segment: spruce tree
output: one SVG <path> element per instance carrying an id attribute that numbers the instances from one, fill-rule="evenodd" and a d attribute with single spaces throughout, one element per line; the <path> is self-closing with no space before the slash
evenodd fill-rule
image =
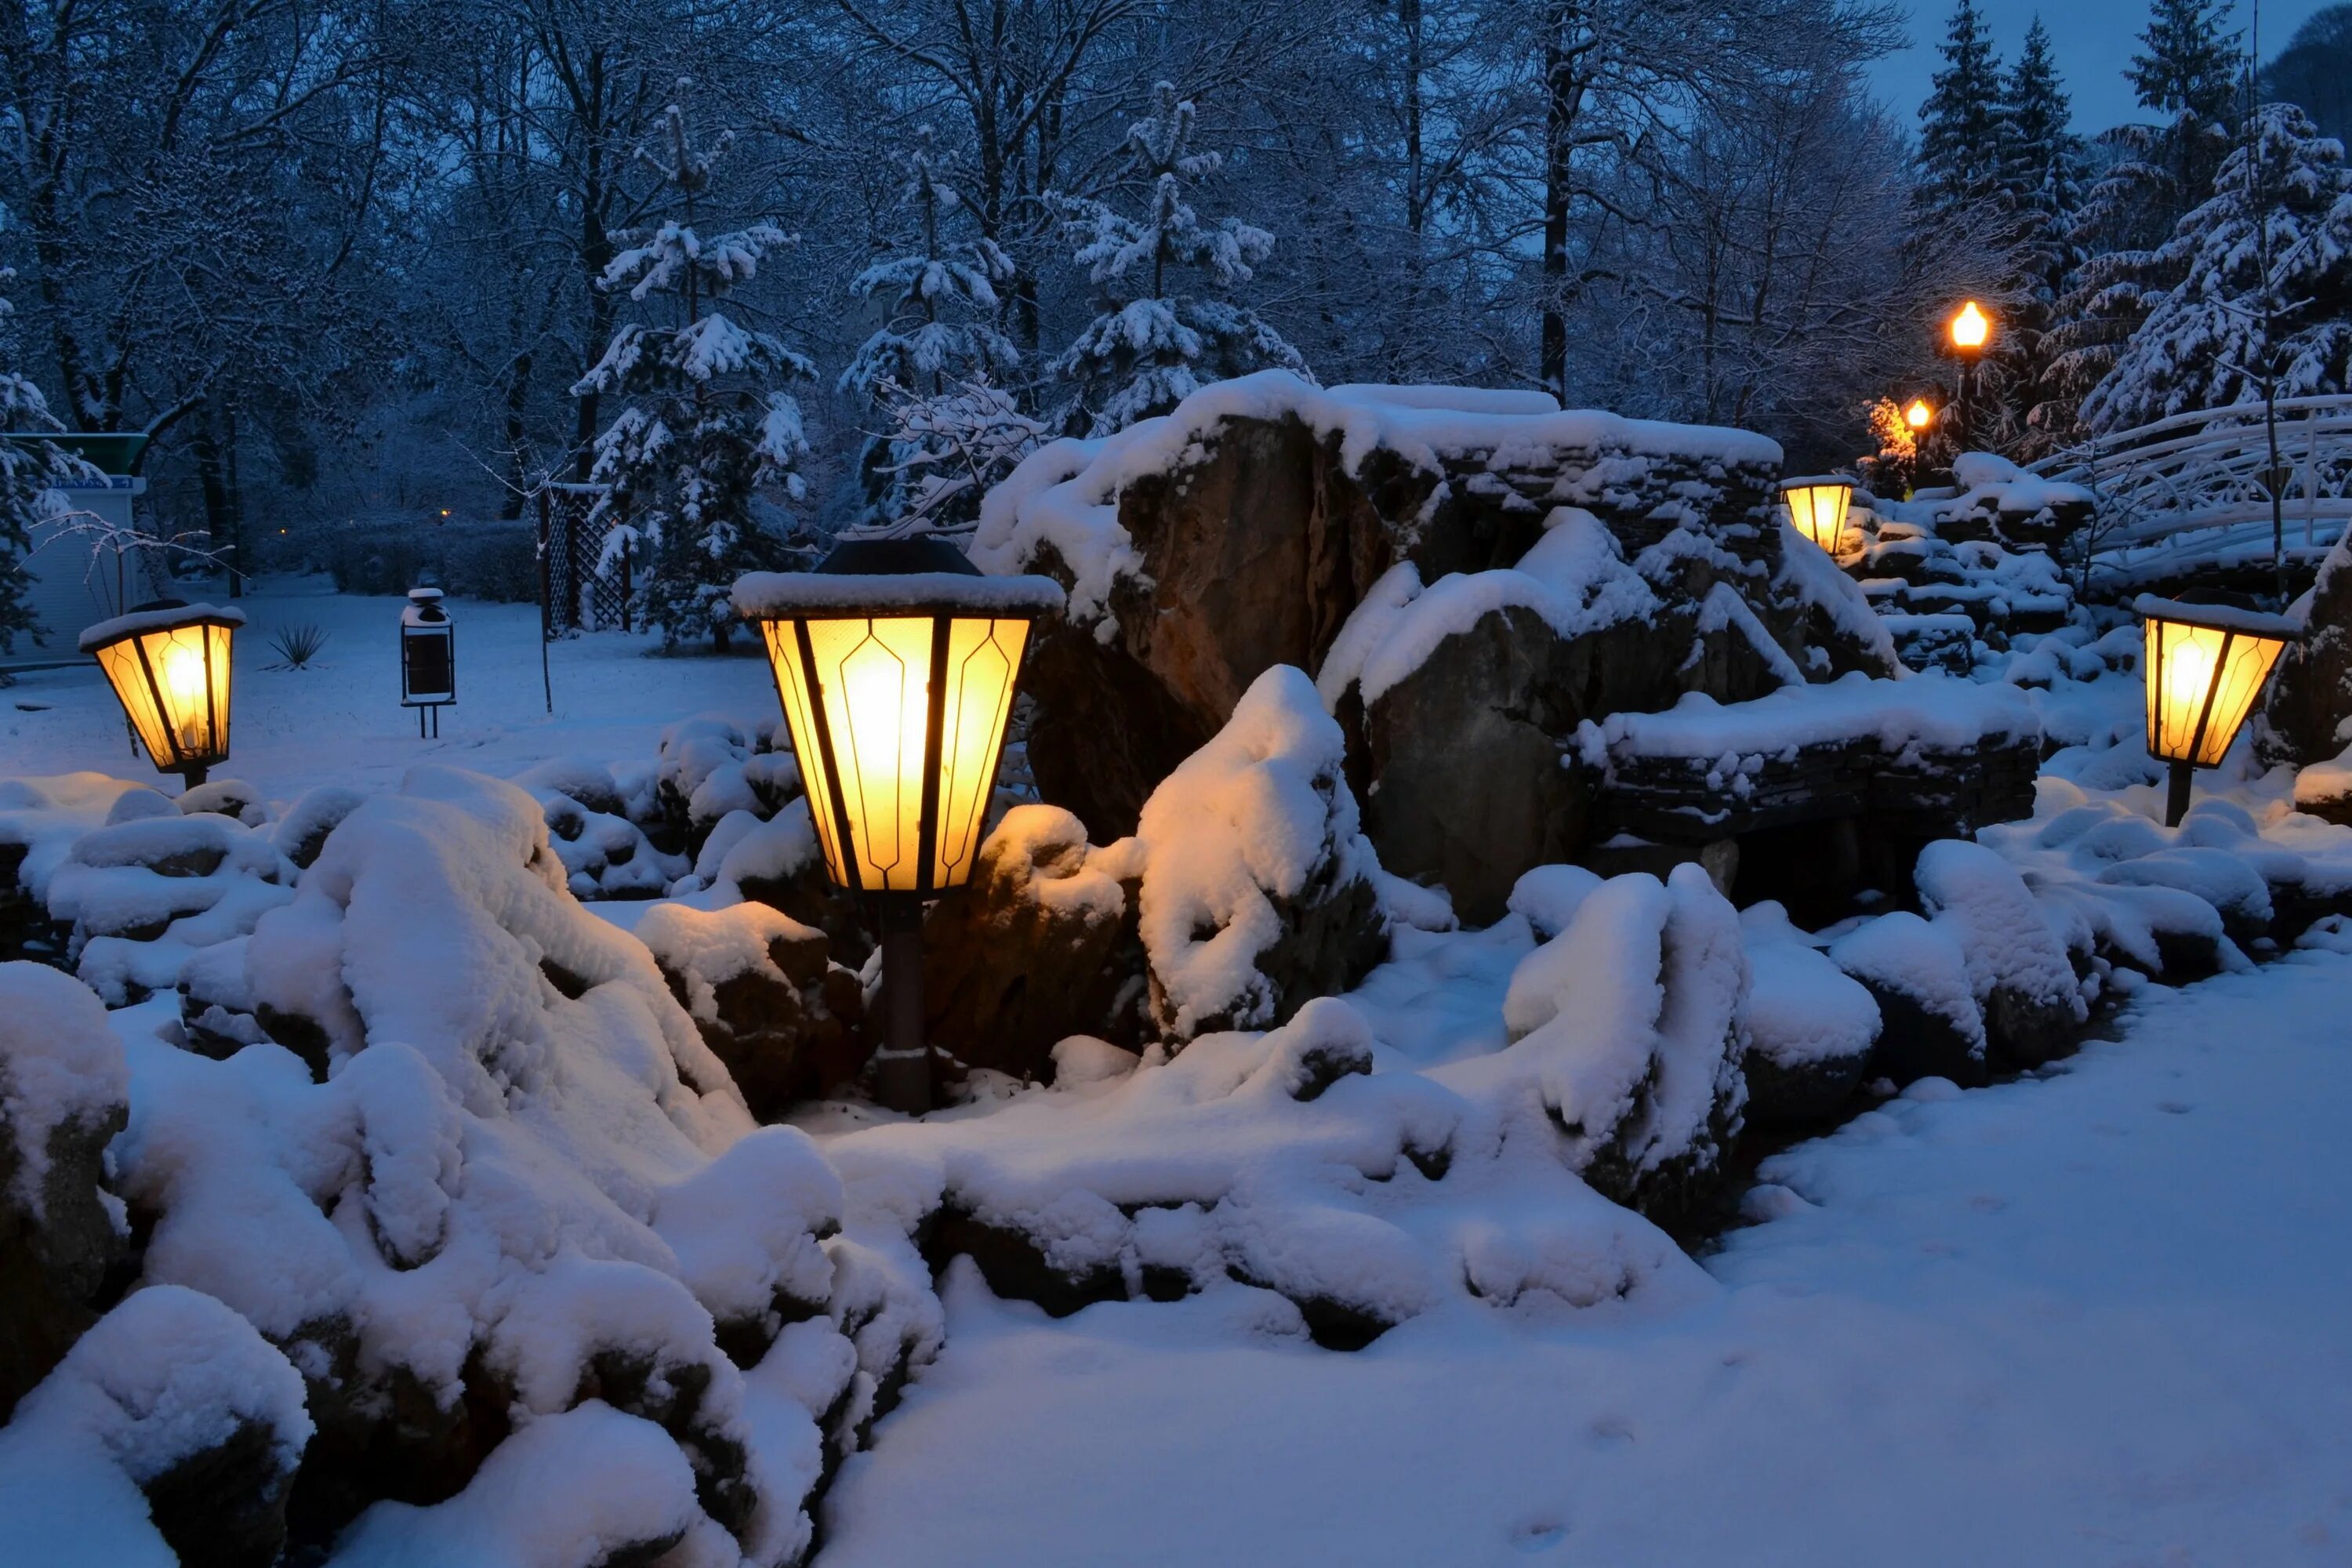
<path id="1" fill-rule="evenodd" d="M 1014 275 L 1012 259 L 986 235 L 950 242 L 943 229 L 970 210 L 940 170 L 929 127 L 924 126 L 902 159 L 901 206 L 914 222 L 907 247 L 868 267 L 851 281 L 850 291 L 856 299 L 888 298 L 890 316 L 860 348 L 838 381 L 838 390 L 865 403 L 882 426 L 866 441 L 857 465 L 864 494 L 859 527 L 888 526 L 911 518 L 928 529 L 961 527 L 975 519 L 979 492 L 1029 447 L 1013 437 L 1027 423 L 991 380 L 1018 369 L 1020 351 L 992 322 L 1000 305 L 998 289 Z M 970 475 L 941 473 L 960 461 L 979 461 L 986 477 L 975 486 L 950 482 Z"/>
<path id="2" fill-rule="evenodd" d="M 2322 136 L 2301 108 L 2278 103 L 2258 110 L 2242 146 L 2223 163 L 2210 198 L 2185 216 L 2161 257 L 2179 282 L 2149 296 L 2147 318 L 2084 405 L 2084 416 L 2095 428 L 2120 429 L 2187 410 L 2260 402 L 2266 388 L 2280 398 L 2352 391 L 2352 175 L 2340 143 Z"/>
<path id="3" fill-rule="evenodd" d="M 1918 221 L 1931 221 L 1964 208 L 1978 209 L 2000 198 L 2006 134 L 2000 68 L 1989 34 L 1971 0 L 1958 0 L 1939 50 L 1944 64 L 1932 77 L 1931 91 L 1920 110 L 1922 123 L 1918 159 L 1921 174 L 1914 197 Z"/>
<path id="4" fill-rule="evenodd" d="M 608 545 L 642 537 L 653 549 L 646 586 L 648 616 L 669 646 L 706 634 L 719 652 L 728 649 L 734 617 L 727 595 L 738 574 L 780 563 L 784 542 L 759 516 L 761 492 L 773 487 L 793 501 L 806 496 L 798 465 L 807 452 L 799 405 L 775 384 L 811 377 L 814 364 L 765 331 L 745 328 L 719 307 L 771 252 L 793 241 L 767 223 L 703 237 L 696 226 L 698 204 L 709 191 L 714 160 L 732 139 L 724 133 L 707 150 L 693 145 L 682 107 L 672 103 L 663 113 L 664 151 L 640 154 L 658 169 L 675 214 L 656 225 L 618 237 L 625 247 L 606 268 L 599 286 L 623 291 L 658 319 L 624 322 L 599 361 L 572 388 L 574 395 L 610 394 L 625 399 L 622 411 L 596 441 L 593 479 L 610 488 L 593 511 L 590 524 L 605 528 Z"/>
<path id="5" fill-rule="evenodd" d="M 2179 254 L 2168 243 L 2183 216 L 2206 198 L 2231 142 L 2226 117 L 2232 105 L 2234 36 L 2221 31 L 2229 0 L 2156 0 L 2127 74 L 2143 106 L 2168 117 L 2163 123 L 2118 126 L 2098 139 L 2104 167 L 2077 212 L 2071 237 L 2085 256 L 2055 309 L 2046 395 L 2033 414 L 2045 446 L 2080 439 L 2085 433 L 2078 408 L 2108 376 L 2146 319 L 2152 302 L 2179 282 Z"/>
<path id="6" fill-rule="evenodd" d="M 1196 112 L 1168 81 L 1155 83 L 1151 113 L 1130 128 L 1127 144 L 1134 173 L 1148 185 L 1148 201 L 1141 216 L 1129 218 L 1100 201 L 1057 194 L 1050 204 L 1079 247 L 1075 258 L 1101 293 L 1100 311 L 1054 364 L 1056 374 L 1074 384 L 1078 395 L 1072 419 L 1089 410 L 1093 432 L 1105 435 L 1171 408 L 1204 383 L 1273 366 L 1311 375 L 1297 351 L 1252 311 L 1228 297 L 1273 250 L 1273 236 L 1231 216 L 1206 227 L 1185 198 L 1187 188 L 1222 167 L 1221 154 L 1190 150 Z M 1202 292 L 1181 292 L 1181 275 L 1191 269 L 1205 275 Z"/>
<path id="7" fill-rule="evenodd" d="M 2038 445 L 2036 433 L 2046 419 L 2036 416 L 2058 392 L 2050 373 L 2055 351 L 2048 340 L 2059 300 L 2082 254 L 2072 235 L 2083 197 L 2083 147 L 2071 127 L 2071 103 L 2057 73 L 2047 31 L 2038 15 L 2030 26 L 2017 64 L 2005 79 L 2000 111 L 2007 132 L 2000 170 L 2004 199 L 2014 215 L 2020 287 L 2000 349 L 2015 414 L 2028 448 Z"/>

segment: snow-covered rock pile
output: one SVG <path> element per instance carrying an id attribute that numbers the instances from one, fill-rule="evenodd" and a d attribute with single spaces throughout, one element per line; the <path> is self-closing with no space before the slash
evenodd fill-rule
<path id="1" fill-rule="evenodd" d="M 1034 455 L 988 497 L 971 553 L 985 571 L 1053 573 L 1071 588 L 1067 625 L 1041 637 L 1028 683 L 1037 703 L 1029 759 L 1044 798 L 1074 810 L 1100 840 L 1129 832 L 1150 788 L 1223 725 L 1252 680 L 1276 664 L 1321 670 L 1349 619 L 1369 598 L 1401 604 L 1450 576 L 1515 567 L 1562 518 L 1588 519 L 1622 560 L 1643 562 L 1690 621 L 1709 585 L 1727 575 L 1750 598 L 1768 598 L 1780 541 L 1769 520 L 1778 447 L 1746 432 L 1629 422 L 1606 414 L 1562 412 L 1541 395 L 1442 387 L 1317 389 L 1276 372 L 1203 388 L 1170 414 L 1100 441 L 1055 443 Z M 1595 604 L 1572 582 L 1488 582 L 1454 606 L 1599 626 L 1643 611 L 1638 599 Z M 1538 574 L 1591 579 L 1580 542 L 1553 546 Z"/>
<path id="2" fill-rule="evenodd" d="M 617 766 L 570 756 L 538 764 L 515 780 L 541 801 L 555 851 L 575 895 L 583 898 L 657 898 L 690 874 L 710 883 L 725 854 L 803 793 L 799 771 L 780 722 L 750 730 L 720 717 L 705 715 L 668 725 L 649 763 Z"/>
<path id="3" fill-rule="evenodd" d="M 809 1544 L 811 1496 L 940 1337 L 938 1303 L 903 1232 L 843 1232 L 840 1181 L 803 1133 L 754 1125 L 733 1083 L 645 946 L 574 902 L 537 801 L 514 785 L 421 766 L 395 795 L 366 800 L 337 826 L 287 900 L 261 914 L 250 935 L 217 944 L 212 990 L 249 1006 L 224 1059 L 194 1053 L 170 1008 L 121 1015 L 122 1053 L 89 994 L 56 973 L 0 971 L 11 1018 L 59 985 L 80 997 L 80 1038 L 100 1040 L 128 1069 L 128 1127 L 113 1143 L 101 1205 L 127 1205 L 136 1287 L 118 1316 L 169 1286 L 204 1293 L 251 1326 L 255 1352 L 291 1363 L 307 1446 L 288 1420 L 262 1424 L 302 1456 L 284 1503 L 293 1540 L 322 1544 L 358 1515 L 352 1561 L 412 1560 L 518 1509 L 587 1545 L 576 1558 L 516 1536 L 524 1562 L 587 1561 L 678 1549 L 688 1563 L 789 1563 Z M 740 940 L 788 977 L 807 970 L 811 933 L 747 910 L 682 920 L 669 951 L 691 1003 Z M 213 1402 L 174 1419 L 191 1433 L 252 1425 L 200 1377 L 175 1398 Z M 39 1048 L 3 1034 L 7 1082 L 59 1080 Z M 590 1449 L 630 1458 L 627 1480 Z M 77 1375 L 69 1362 L 34 1399 Z"/>
<path id="4" fill-rule="evenodd" d="M 2093 492 L 2081 485 L 2047 479 L 2020 468 L 2015 463 L 1992 453 L 1961 453 L 1953 463 L 1954 488 L 1946 491 L 1929 491 L 1911 503 L 1925 510 L 1936 533 L 1948 542 L 1984 541 L 2013 549 L 2047 552 L 2091 521 L 2097 500 Z"/>
<path id="5" fill-rule="evenodd" d="M 1861 542 L 1845 562 L 1881 618 L 1907 666 L 1963 675 L 2016 645 L 2078 621 L 2074 588 L 2051 555 L 2034 549 L 2011 550 L 1992 540 L 1948 541 L 1922 522 L 1878 516 L 1886 510 L 1914 515 L 1934 504 L 1922 501 L 1892 508 L 1882 502 L 1864 514 Z"/>
<path id="6" fill-rule="evenodd" d="M 2257 752 L 2264 761 L 2308 766 L 2329 762 L 2352 746 L 2352 530 L 2320 563 L 2312 590 L 2288 610 L 2305 626 L 2305 637 L 2282 652 L 2264 696 L 2257 738 Z M 2352 796 L 2352 789 L 2322 794 L 2315 787 L 2313 798 L 2338 802 Z M 2339 815 L 2352 816 L 2352 811 L 2340 805 L 2333 807 Z"/>
<path id="7" fill-rule="evenodd" d="M 866 1058 L 861 1033 L 865 1004 L 857 974 L 830 961 L 828 937 L 762 903 L 747 901 L 708 911 L 673 901 L 656 906 L 634 928 L 715 1055 L 723 1062 L 756 1118 L 772 1121 L 795 1101 L 837 1091 L 853 1083 Z"/>

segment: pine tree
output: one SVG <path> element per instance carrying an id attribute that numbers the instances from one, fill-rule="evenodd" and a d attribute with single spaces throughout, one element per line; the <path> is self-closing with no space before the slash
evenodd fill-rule
<path id="1" fill-rule="evenodd" d="M 2242 146 L 2224 162 L 2210 197 L 2186 216 L 2161 256 L 2180 282 L 2151 296 L 2146 321 L 2084 404 L 2084 416 L 2095 428 L 2119 429 L 2183 411 L 2261 401 L 2266 389 L 2280 398 L 2352 390 L 2352 174 L 2340 143 L 2323 137 L 2300 108 L 2279 104 L 2258 110 Z"/>
<path id="2" fill-rule="evenodd" d="M 992 482 L 1009 450 L 1015 463 L 1028 446 L 1001 437 L 1018 429 L 1019 413 L 989 379 L 1018 369 L 1020 351 L 992 321 L 1001 306 L 997 290 L 1015 271 L 1010 258 L 986 235 L 950 244 L 942 237 L 942 225 L 968 210 L 956 190 L 940 176 L 929 126 L 923 126 L 900 163 L 904 174 L 901 204 L 917 220 L 912 247 L 871 265 L 852 280 L 850 293 L 859 299 L 890 297 L 889 319 L 861 347 L 838 381 L 839 390 L 866 403 L 885 426 L 864 444 L 858 466 L 865 502 L 858 522 L 864 528 L 895 524 L 912 517 L 925 528 L 961 527 L 976 518 L 978 492 L 940 469 L 961 458 L 982 462 Z"/>
<path id="3" fill-rule="evenodd" d="M 1947 39 L 1938 48 L 1945 65 L 1932 77 L 1931 91 L 1920 110 L 1922 127 L 1918 156 L 1921 176 L 1915 193 L 1915 224 L 1924 224 L 2000 199 L 2007 129 L 2002 111 L 2003 87 L 1999 59 L 1973 0 L 1959 0 L 1948 24 Z"/>
<path id="4" fill-rule="evenodd" d="M 1255 313 L 1226 298 L 1273 249 L 1273 236 L 1231 216 L 1208 228 L 1184 198 L 1187 185 L 1213 174 L 1223 164 L 1220 153 L 1191 152 L 1195 110 L 1164 80 L 1154 85 L 1152 113 L 1131 127 L 1127 144 L 1135 173 L 1150 184 L 1149 205 L 1140 218 L 1129 218 L 1100 201 L 1059 195 L 1051 198 L 1053 208 L 1080 246 L 1075 258 L 1102 294 L 1102 310 L 1055 363 L 1055 374 L 1077 384 L 1080 409 L 1091 407 L 1093 431 L 1104 435 L 1168 410 L 1204 383 L 1272 366 L 1312 377 L 1299 353 Z M 1188 268 L 1206 273 L 1206 292 L 1180 294 L 1178 272 Z"/>
<path id="5" fill-rule="evenodd" d="M 696 228 L 696 204 L 709 188 L 713 163 L 732 140 L 724 132 L 708 150 L 694 147 L 682 107 L 672 103 L 662 115 L 666 153 L 639 154 L 657 168 L 677 211 L 656 226 L 627 234 L 599 283 L 641 304 L 657 297 L 668 324 L 637 320 L 618 328 L 599 363 L 572 388 L 574 395 L 612 393 L 627 402 L 596 443 L 593 479 L 610 487 L 590 519 L 607 529 L 608 552 L 614 542 L 643 537 L 653 548 L 646 586 L 648 615 L 670 646 L 707 632 L 718 652 L 727 650 L 734 617 L 727 595 L 738 574 L 778 563 L 783 542 L 755 516 L 761 490 L 775 485 L 794 501 L 806 496 L 798 465 L 808 450 L 797 402 L 770 384 L 812 377 L 814 363 L 766 332 L 745 329 L 718 306 L 792 237 L 765 223 L 703 238 Z"/>
<path id="6" fill-rule="evenodd" d="M 2070 237 L 2085 256 L 2054 311 L 2046 395 L 2033 412 L 2040 445 L 2050 446 L 2081 438 L 2085 434 L 2079 408 L 2111 373 L 2146 320 L 2152 302 L 2179 283 L 2179 253 L 2168 245 L 2176 227 L 2207 195 L 2231 142 L 2225 118 L 2232 104 L 2234 36 L 2221 30 L 2229 0 L 2156 0 L 2127 74 L 2142 106 L 2170 117 L 2164 124 L 2119 126 L 2098 139 L 2104 167 L 2079 208 Z"/>
<path id="7" fill-rule="evenodd" d="M 2072 235 L 2083 197 L 2083 145 L 2071 128 L 2071 106 L 2053 58 L 2048 33 L 2038 15 L 2030 26 L 2017 64 L 2005 79 L 2000 110 L 2007 132 L 2000 173 L 2005 201 L 2014 214 L 2021 288 L 2000 348 L 2016 416 L 2030 448 L 2046 418 L 2036 418 L 2043 405 L 2061 395 L 2051 374 L 2055 351 L 2047 340 L 2068 278 L 2084 258 Z"/>

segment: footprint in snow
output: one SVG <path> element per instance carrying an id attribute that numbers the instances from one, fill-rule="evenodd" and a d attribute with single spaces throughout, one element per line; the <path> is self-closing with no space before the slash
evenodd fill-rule
<path id="1" fill-rule="evenodd" d="M 1568 1532 L 1567 1523 L 1555 1519 L 1542 1518 L 1521 1524 L 1512 1532 L 1513 1544 L 1523 1553 L 1533 1554 L 1549 1552 L 1564 1542 Z"/>

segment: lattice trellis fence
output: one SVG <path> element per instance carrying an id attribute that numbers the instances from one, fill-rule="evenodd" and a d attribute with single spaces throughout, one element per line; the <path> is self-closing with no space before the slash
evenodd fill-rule
<path id="1" fill-rule="evenodd" d="M 591 513 L 607 488 L 600 485 L 549 480 L 540 490 L 545 630 L 551 637 L 572 631 L 628 630 L 642 626 L 641 563 L 625 544 L 606 555 L 602 532 L 590 525 Z"/>

